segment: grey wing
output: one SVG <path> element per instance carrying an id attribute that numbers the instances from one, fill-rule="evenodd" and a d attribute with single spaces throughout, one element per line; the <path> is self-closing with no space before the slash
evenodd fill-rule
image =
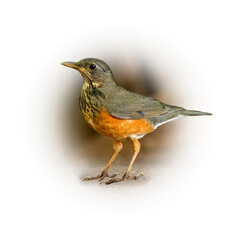
<path id="1" fill-rule="evenodd" d="M 117 118 L 124 119 L 139 119 L 146 118 L 150 120 L 151 122 L 155 124 L 159 122 L 164 121 L 170 118 L 176 117 L 176 115 L 179 111 L 184 109 L 179 107 L 165 104 L 153 98 L 140 95 L 135 93 L 129 92 L 121 88 L 121 91 L 117 92 L 117 90 L 112 97 L 107 101 L 106 105 L 106 109 L 109 114 Z"/>

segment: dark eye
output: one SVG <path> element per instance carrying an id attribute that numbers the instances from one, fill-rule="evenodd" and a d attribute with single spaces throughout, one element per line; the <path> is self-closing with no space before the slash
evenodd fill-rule
<path id="1" fill-rule="evenodd" d="M 92 70 L 96 68 L 96 65 L 95 64 L 91 64 L 90 66 L 90 70 L 91 68 Z"/>

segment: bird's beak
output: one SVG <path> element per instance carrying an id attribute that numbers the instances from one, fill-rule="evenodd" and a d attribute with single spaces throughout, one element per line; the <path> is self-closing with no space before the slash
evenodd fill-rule
<path id="1" fill-rule="evenodd" d="M 73 68 L 80 71 L 82 73 L 87 73 L 87 70 L 83 67 L 78 66 L 75 62 L 63 62 L 60 64 L 68 67 Z"/>
<path id="2" fill-rule="evenodd" d="M 75 62 L 63 62 L 60 64 L 71 68 L 77 69 L 78 68 Z"/>

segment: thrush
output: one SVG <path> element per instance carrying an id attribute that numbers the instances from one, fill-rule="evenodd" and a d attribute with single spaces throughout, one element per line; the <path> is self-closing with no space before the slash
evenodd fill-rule
<path id="1" fill-rule="evenodd" d="M 112 138 L 113 140 L 113 148 L 114 152 L 110 160 L 104 169 L 99 175 L 91 177 L 87 177 L 83 180 L 90 180 L 99 179 L 100 182 L 106 177 L 113 178 L 105 182 L 107 184 L 123 181 L 132 178 L 137 179 L 138 175 L 130 178 L 130 172 L 134 162 L 140 150 L 141 145 L 138 140 L 147 134 L 153 131 L 162 125 L 168 122 L 188 116 L 211 115 L 211 113 L 192 110 L 187 110 L 181 107 L 176 106 L 163 103 L 156 99 L 131 92 L 117 85 L 115 81 L 110 67 L 102 60 L 94 58 L 87 58 L 76 62 L 63 62 L 62 65 L 75 69 L 80 72 L 84 80 L 79 100 L 80 109 L 85 120 L 93 129 L 99 133 Z M 128 139 L 132 140 L 134 153 L 127 169 L 123 176 L 116 178 L 116 174 L 110 175 L 108 173 L 109 168 L 120 151 L 123 147 L 122 142 Z"/>

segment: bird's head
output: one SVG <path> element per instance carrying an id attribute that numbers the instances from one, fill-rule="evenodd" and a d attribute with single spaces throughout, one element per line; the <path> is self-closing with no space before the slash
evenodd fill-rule
<path id="1" fill-rule="evenodd" d="M 82 76 L 87 83 L 93 87 L 100 87 L 104 85 L 115 85 L 115 83 L 110 67 L 103 61 L 99 59 L 93 58 L 85 58 L 87 59 L 83 59 L 78 62 L 65 62 L 61 63 L 62 65 L 73 68 L 79 71 Z"/>

